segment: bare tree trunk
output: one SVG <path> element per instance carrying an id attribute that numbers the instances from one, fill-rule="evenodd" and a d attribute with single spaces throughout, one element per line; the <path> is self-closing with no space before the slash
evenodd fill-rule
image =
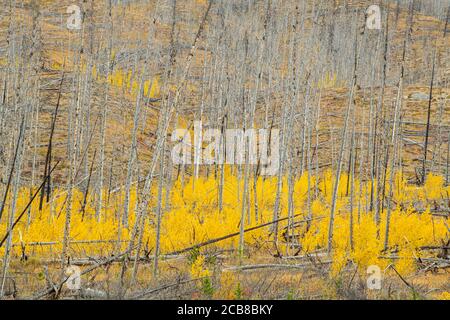
<path id="1" fill-rule="evenodd" d="M 427 116 L 426 129 L 424 147 L 424 154 L 422 168 L 422 178 L 421 183 L 423 184 L 425 183 L 426 175 L 426 165 L 428 150 L 429 137 L 430 125 L 431 109 L 433 94 L 433 89 L 435 73 L 435 69 L 437 50 L 436 48 L 433 58 L 432 68 L 431 79 L 429 95 L 428 107 Z"/>
<path id="2" fill-rule="evenodd" d="M 346 144 L 347 136 L 347 130 L 350 114 L 352 110 L 354 102 L 354 94 L 356 89 L 357 81 L 357 73 L 358 51 L 358 47 L 357 32 L 355 39 L 354 55 L 354 64 L 353 77 L 350 91 L 349 100 L 345 117 L 345 120 L 341 139 L 341 144 L 338 159 L 336 175 L 333 190 L 331 207 L 330 214 L 328 234 L 328 252 L 331 253 L 333 244 L 332 242 L 333 238 L 334 220 L 337 198 L 342 166 L 343 157 Z"/>

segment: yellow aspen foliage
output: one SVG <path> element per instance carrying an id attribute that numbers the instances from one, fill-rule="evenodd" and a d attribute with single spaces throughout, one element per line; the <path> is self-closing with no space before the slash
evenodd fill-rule
<path id="1" fill-rule="evenodd" d="M 210 274 L 209 270 L 205 267 L 205 259 L 203 255 L 199 255 L 199 257 L 198 255 L 193 263 L 192 262 L 191 269 L 191 274 L 193 278 L 200 278 L 209 276 Z"/>
<path id="2" fill-rule="evenodd" d="M 437 246 L 450 237 L 443 218 L 432 216 L 429 208 L 422 212 L 415 211 L 414 204 L 423 199 L 439 200 L 442 194 L 447 193 L 442 177 L 430 175 L 424 186 L 411 186 L 398 174 L 395 178 L 394 206 L 391 212 L 389 234 L 389 250 L 383 252 L 387 210 L 383 210 L 378 225 L 373 211 L 367 211 L 369 207 L 371 182 L 354 181 L 357 186 L 361 183 L 362 194 L 355 192 L 352 216 L 353 220 L 352 246 L 350 240 L 350 203 L 346 188 L 347 176 L 343 175 L 340 181 L 332 239 L 331 273 L 336 276 L 351 263 L 356 264 L 359 272 L 364 273 L 368 266 L 375 265 L 385 268 L 391 263 L 399 272 L 406 275 L 415 271 L 417 258 L 424 258 L 432 253 L 420 250 L 425 246 Z M 219 179 L 212 174 L 207 177 L 178 179 L 173 184 L 166 200 L 164 196 L 160 244 L 161 254 L 166 254 L 204 242 L 238 232 L 241 221 L 244 181 L 229 167 L 225 167 L 223 198 L 223 209 L 219 210 Z M 126 250 L 136 218 L 137 195 L 134 187 L 130 195 L 129 228 L 124 228 L 121 215 L 124 197 L 123 191 L 112 193 L 109 197 L 104 189 L 103 208 L 100 216 L 96 216 L 95 195 L 89 195 L 84 207 L 84 193 L 76 189 L 73 191 L 69 254 L 72 258 L 90 256 L 106 256 Z M 66 190 L 55 189 L 49 202 L 39 211 L 39 201 L 34 201 L 30 210 L 17 225 L 13 232 L 13 257 L 20 257 L 24 250 L 30 260 L 58 258 L 61 250 L 65 220 Z M 329 170 L 317 178 L 312 175 L 310 180 L 311 200 L 311 222 L 304 222 L 308 215 L 307 195 L 308 185 L 307 172 L 294 183 L 293 201 L 298 237 L 297 241 L 303 254 L 327 249 L 332 189 L 336 179 Z M 277 187 L 277 177 L 259 177 L 255 187 L 250 183 L 248 211 L 245 215 L 245 229 L 272 221 Z M 157 199 L 157 185 L 151 188 L 151 199 L 148 205 L 143 238 L 149 250 L 155 247 L 155 230 Z M 246 232 L 244 238 L 246 247 L 268 247 L 273 236 L 269 226 Z M 288 215 L 288 181 L 284 177 L 280 202 L 280 219 Z M 20 189 L 15 215 L 19 214 L 29 201 L 29 188 Z M 212 245 L 223 250 L 238 247 L 238 237 L 230 237 Z M 192 264 L 192 275 L 207 274 L 203 256 Z M 282 232 L 278 232 L 281 251 L 288 249 Z M 7 218 L 0 221 L 0 236 L 7 232 Z M 279 229 L 284 230 L 288 224 L 286 220 L 279 223 Z M 10 214 L 9 199 L 4 212 Z M 316 185 L 318 190 L 317 198 L 313 195 Z M 4 254 L 4 245 L 0 250 L 0 255 Z"/>
<path id="3" fill-rule="evenodd" d="M 438 299 L 441 300 L 450 300 L 450 292 L 443 292 L 439 295 Z"/>
<path id="4" fill-rule="evenodd" d="M 335 74 L 326 73 L 323 79 L 319 80 L 318 84 L 318 88 L 323 89 L 332 88 L 336 86 L 337 82 L 337 75 Z"/>

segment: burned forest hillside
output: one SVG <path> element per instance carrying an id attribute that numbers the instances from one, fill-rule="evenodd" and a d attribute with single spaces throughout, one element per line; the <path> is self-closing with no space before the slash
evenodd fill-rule
<path id="1" fill-rule="evenodd" d="M 450 177 L 450 0 L 79 0 L 1 0 L 0 23 L 0 299 L 446 299 L 450 299 L 449 253 Z M 367 279 L 370 269 L 381 274 L 378 285 L 373 289 Z"/>

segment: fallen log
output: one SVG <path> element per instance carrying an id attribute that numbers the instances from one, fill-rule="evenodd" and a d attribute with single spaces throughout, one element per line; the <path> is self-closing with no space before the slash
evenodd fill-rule
<path id="1" fill-rule="evenodd" d="M 191 250 L 198 249 L 205 246 L 219 242 L 230 238 L 238 236 L 240 233 L 239 231 L 234 233 L 230 234 L 217 238 L 206 241 L 189 247 L 179 250 L 168 253 L 168 255 L 176 255 L 191 251 Z M 244 233 L 250 232 L 276 223 L 297 217 L 301 215 L 302 214 L 296 214 L 295 216 L 282 218 L 266 223 L 253 227 L 245 229 Z M 306 222 L 325 218 L 322 216 L 314 218 L 301 220 L 303 221 L 300 222 Z"/>
<path id="2" fill-rule="evenodd" d="M 313 264 L 311 263 L 306 263 L 304 264 L 263 264 L 251 265 L 233 266 L 222 269 L 223 272 L 244 271 L 252 270 L 269 269 L 299 269 L 303 270 L 306 268 L 313 266 Z M 329 260 L 325 261 L 320 262 L 323 264 L 331 264 L 333 260 Z"/>

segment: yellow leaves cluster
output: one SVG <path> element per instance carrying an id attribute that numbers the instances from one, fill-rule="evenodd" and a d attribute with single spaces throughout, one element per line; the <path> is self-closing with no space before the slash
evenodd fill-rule
<path id="1" fill-rule="evenodd" d="M 136 79 L 131 71 L 126 71 L 122 69 L 118 69 L 108 76 L 108 81 L 111 85 L 125 90 L 135 96 L 140 88 L 140 79 Z M 145 80 L 143 84 L 143 93 L 145 97 L 154 98 L 160 98 L 160 91 L 159 76 L 155 76 L 152 80 Z"/>
<path id="2" fill-rule="evenodd" d="M 450 300 L 450 292 L 444 292 L 437 298 L 440 300 Z"/>
<path id="3" fill-rule="evenodd" d="M 432 216 L 429 211 L 416 212 L 413 206 L 419 199 L 438 200 L 449 190 L 444 186 L 442 177 L 429 175 L 425 186 L 409 186 L 399 174 L 395 178 L 394 207 L 391 213 L 389 244 L 389 252 L 383 252 L 386 220 L 386 209 L 382 212 L 379 225 L 375 220 L 375 213 L 368 210 L 370 198 L 370 182 L 366 182 L 359 188 L 360 181 L 356 181 L 352 218 L 353 224 L 352 246 L 350 242 L 350 208 L 347 187 L 348 176 L 342 175 L 340 183 L 333 232 L 332 273 L 337 274 L 351 262 L 357 264 L 361 273 L 371 264 L 385 268 L 392 263 L 401 274 L 407 274 L 414 271 L 416 258 L 423 256 L 422 246 L 438 245 L 449 237 L 444 220 Z M 220 174 L 196 179 L 180 179 L 174 183 L 168 195 L 168 204 L 164 199 L 160 246 L 162 255 L 239 231 L 244 185 L 242 177 L 226 168 L 225 172 L 223 193 L 221 198 L 219 183 Z M 89 195 L 83 211 L 83 193 L 75 189 L 71 206 L 72 212 L 69 255 L 73 257 L 105 256 L 125 249 L 135 220 L 137 196 L 133 187 L 130 197 L 128 224 L 122 224 L 124 192 L 118 192 L 108 197 L 105 192 L 103 209 L 99 217 L 95 214 L 96 195 Z M 61 250 L 66 211 L 65 190 L 54 190 L 53 197 L 40 212 L 38 200 L 33 203 L 29 216 L 25 215 L 13 233 L 13 255 L 20 256 L 24 244 L 27 255 L 43 258 L 58 256 Z M 327 248 L 331 195 L 335 179 L 329 170 L 318 177 L 311 175 L 309 185 L 311 204 L 308 213 L 308 184 L 307 173 L 294 182 L 293 195 L 296 221 L 305 220 L 309 214 L 314 219 L 308 224 L 302 222 L 296 231 L 300 236 L 297 240 L 304 254 Z M 276 194 L 277 178 L 258 178 L 255 186 L 250 182 L 249 205 L 245 212 L 245 227 L 249 228 L 272 220 Z M 157 187 L 153 187 L 145 221 L 143 240 L 148 251 L 155 247 L 155 215 Z M 269 226 L 244 233 L 245 246 L 261 247 L 269 245 L 272 234 Z M 288 182 L 284 177 L 280 203 L 280 218 L 288 215 Z M 20 193 L 16 208 L 16 215 L 25 207 L 29 199 L 29 189 L 23 189 Z M 192 275 L 206 274 L 204 258 L 198 258 L 192 265 Z M 238 237 L 231 237 L 214 245 L 224 249 L 237 248 Z M 0 226 L 0 236 L 6 233 L 6 219 L 2 219 Z M 53 245 L 29 245 L 34 242 L 53 242 Z M 280 232 L 279 242 L 283 248 L 283 232 Z M 284 220 L 279 226 L 281 231 L 287 224 Z M 395 259 L 383 257 L 394 252 Z M 218 208 L 222 197 L 222 211 Z M 7 205 L 6 213 L 11 212 Z M 316 187 L 319 193 L 315 197 Z"/>
<path id="4" fill-rule="evenodd" d="M 195 278 L 199 278 L 206 277 L 210 276 L 210 271 L 206 268 L 205 263 L 205 258 L 203 255 L 199 255 L 192 264 L 191 267 L 191 275 Z"/>

